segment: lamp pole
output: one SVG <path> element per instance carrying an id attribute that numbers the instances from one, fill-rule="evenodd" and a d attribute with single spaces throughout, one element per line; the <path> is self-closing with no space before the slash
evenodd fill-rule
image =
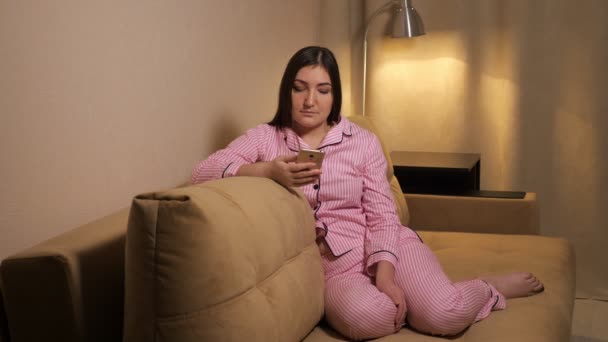
<path id="1" fill-rule="evenodd" d="M 363 55 L 363 74 L 362 87 L 363 85 L 362 94 L 362 116 L 365 116 L 366 108 L 366 91 L 367 57 L 367 39 L 370 25 L 374 18 L 389 7 L 393 6 L 396 1 L 389 1 L 381 7 L 376 10 L 370 17 L 366 24 L 364 36 L 363 47 L 364 52 Z"/>
<path id="2" fill-rule="evenodd" d="M 425 34 L 423 22 L 418 14 L 411 4 L 411 0 L 391 0 L 373 12 L 366 24 L 365 28 L 363 44 L 363 69 L 362 92 L 362 115 L 365 116 L 366 108 L 366 85 L 367 63 L 367 39 L 371 23 L 379 14 L 388 8 L 394 6 L 396 7 L 396 12 L 393 14 L 399 17 L 394 20 L 393 32 L 392 35 L 394 38 L 407 37 L 409 38 Z"/>

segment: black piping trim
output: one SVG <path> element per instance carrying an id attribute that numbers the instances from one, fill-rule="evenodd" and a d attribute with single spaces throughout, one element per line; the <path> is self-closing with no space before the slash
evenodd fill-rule
<path id="1" fill-rule="evenodd" d="M 235 162 L 231 162 L 233 163 L 228 164 L 226 168 L 224 169 L 222 173 L 221 178 L 225 178 L 225 174 L 226 170 Z"/>
<path id="2" fill-rule="evenodd" d="M 353 250 L 354 249 L 351 249 L 339 255 L 335 255 L 335 254 L 329 244 L 328 242 L 327 245 L 329 247 L 330 251 L 334 257 L 338 258 L 344 256 L 346 254 L 347 254 Z"/>
<path id="3" fill-rule="evenodd" d="M 316 207 L 313 211 L 313 214 L 316 220 L 319 220 L 317 213 L 320 208 L 322 204 L 322 203 L 319 199 L 319 195 L 321 187 L 320 182 L 320 176 L 318 181 L 319 182 L 314 184 L 319 186 L 318 187 L 315 191 L 316 191 Z"/>
<path id="4" fill-rule="evenodd" d="M 499 296 L 496 296 L 496 300 L 493 306 L 492 305 L 492 309 L 494 309 L 498 303 L 499 299 Z"/>
<path id="5" fill-rule="evenodd" d="M 392 255 L 398 260 L 398 257 L 393 253 L 387 250 L 379 250 L 381 251 L 377 251 L 372 253 L 368 255 L 367 259 L 369 259 L 372 255 L 382 252 L 386 252 Z"/>
<path id="6" fill-rule="evenodd" d="M 342 135 L 340 141 L 333 143 L 320 146 L 317 149 L 319 150 L 326 147 L 331 146 L 333 146 L 342 143 L 344 139 L 344 136 L 352 136 L 352 127 L 349 127 L 351 132 L 347 133 L 344 131 L 343 130 Z M 287 142 L 287 134 L 283 133 L 284 134 L 284 138 L 283 139 L 288 149 L 294 152 L 299 152 L 299 150 L 292 149 Z"/>
<path id="7" fill-rule="evenodd" d="M 319 147 L 318 149 L 327 148 L 325 147 L 333 146 L 339 144 L 343 142 L 345 133 L 343 131 L 341 138 L 341 140 L 337 142 L 325 145 Z"/>
<path id="8" fill-rule="evenodd" d="M 327 241 L 327 239 L 325 239 L 326 238 L 329 232 L 329 230 L 328 226 L 324 223 L 323 224 L 323 228 L 325 231 L 325 236 L 323 237 L 325 240 L 326 244 L 330 251 L 333 256 L 337 258 L 345 255 L 353 250 L 352 248 L 349 250 L 339 255 L 336 255 L 331 246 Z"/>
<path id="9" fill-rule="evenodd" d="M 295 152 L 299 152 L 299 150 L 292 149 L 287 142 L 288 137 L 286 133 L 284 131 L 283 134 L 284 137 L 283 139 L 285 143 L 285 144 L 290 151 Z"/>
<path id="10" fill-rule="evenodd" d="M 326 224 L 322 222 L 321 222 L 323 225 L 323 227 L 318 227 L 318 226 L 314 228 L 321 229 L 326 233 L 323 235 L 323 239 L 326 235 L 327 236 L 328 229 L 327 228 Z"/>
<path id="11" fill-rule="evenodd" d="M 484 280 L 479 279 L 482 281 L 487 284 L 490 290 L 491 296 L 492 297 L 494 297 L 495 295 L 492 289 L 488 283 Z M 496 298 L 495 302 L 492 307 L 492 309 L 494 309 L 498 303 L 500 298 L 499 295 L 496 295 Z"/>
<path id="12" fill-rule="evenodd" d="M 414 232 L 417 236 L 419 238 L 420 242 L 424 244 L 424 242 L 418 233 L 414 230 L 412 228 L 412 232 L 413 230 Z"/>
<path id="13" fill-rule="evenodd" d="M 352 123 L 351 123 L 348 128 L 349 130 L 349 132 L 347 133 L 344 131 L 343 130 L 343 134 L 347 136 L 351 136 L 353 135 L 352 130 Z"/>

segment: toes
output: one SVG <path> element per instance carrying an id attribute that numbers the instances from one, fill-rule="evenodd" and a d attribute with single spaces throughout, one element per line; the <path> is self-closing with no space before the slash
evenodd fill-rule
<path id="1" fill-rule="evenodd" d="M 543 287 L 543 284 L 538 279 L 534 278 L 534 279 L 530 284 L 532 287 L 534 289 Z"/>
<path id="2" fill-rule="evenodd" d="M 539 282 L 538 278 L 534 275 L 532 273 L 526 272 L 524 273 L 523 274 L 523 279 L 529 282 L 530 283 L 534 283 Z"/>
<path id="3" fill-rule="evenodd" d="M 531 276 L 528 280 L 527 278 L 526 280 L 531 291 L 532 292 L 528 295 L 533 295 L 543 291 L 544 287 L 541 281 L 533 275 L 530 273 L 528 274 Z"/>
<path id="4" fill-rule="evenodd" d="M 526 285 L 529 289 L 534 289 L 540 286 L 542 286 L 541 282 L 538 279 L 534 278 L 533 279 L 527 280 Z"/>
<path id="5" fill-rule="evenodd" d="M 529 272 L 524 272 L 523 274 L 523 278 L 526 279 L 530 279 L 535 278 L 533 274 Z"/>
<path id="6" fill-rule="evenodd" d="M 529 292 L 528 296 L 531 296 L 540 293 L 544 291 L 544 287 L 542 283 L 539 283 L 533 287 L 531 292 Z"/>

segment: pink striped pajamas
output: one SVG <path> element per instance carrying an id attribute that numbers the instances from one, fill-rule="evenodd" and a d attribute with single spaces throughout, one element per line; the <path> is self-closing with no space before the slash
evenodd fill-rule
<path id="1" fill-rule="evenodd" d="M 481 280 L 452 283 L 446 276 L 432 251 L 422 243 L 412 230 L 405 228 L 400 235 L 398 258 L 399 260 L 395 274 L 395 282 L 405 293 L 407 312 L 406 320 L 411 327 L 421 332 L 438 335 L 453 335 L 462 331 L 472 324 L 488 316 L 491 310 L 505 309 L 506 305 L 505 298 L 492 286 Z M 363 262 L 363 248 L 358 248 L 338 259 L 329 253 L 322 258 L 326 279 L 326 319 L 332 327 L 344 335 L 355 340 L 374 338 L 395 333 L 394 321 L 397 309 L 391 299 L 377 289 L 372 278 L 365 274 Z"/>
<path id="2" fill-rule="evenodd" d="M 456 334 L 475 322 L 487 317 L 491 310 L 502 309 L 507 305 L 505 299 L 495 288 L 481 280 L 453 283 L 446 276 L 433 253 L 421 242 L 412 230 L 400 224 L 386 175 L 387 164 L 378 139 L 374 134 L 359 127 L 342 117 L 340 122 L 331 129 L 318 149 L 325 151 L 321 177 L 318 182 L 300 188 L 306 196 L 315 216 L 317 230 L 323 231 L 324 240 L 331 251 L 322 257 L 326 279 L 326 319 L 336 330 L 352 339 L 365 339 L 388 335 L 395 332 L 394 321 L 396 310 L 394 303 L 374 286 L 373 265 L 382 260 L 392 263 L 395 268 L 395 283 L 404 291 L 407 309 L 407 323 L 420 332 L 442 335 Z M 302 148 L 310 148 L 293 130 L 286 128 L 280 130 L 265 123 L 249 130 L 226 148 L 215 153 L 195 167 L 192 174 L 192 183 L 235 175 L 241 165 L 262 161 L 270 161 L 281 155 L 294 155 Z"/>

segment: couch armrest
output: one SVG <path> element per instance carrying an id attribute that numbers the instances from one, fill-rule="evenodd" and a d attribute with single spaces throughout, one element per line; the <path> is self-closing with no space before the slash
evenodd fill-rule
<path id="1" fill-rule="evenodd" d="M 122 329 L 124 286 L 124 256 L 125 236 L 129 211 L 124 209 L 116 213 L 80 227 L 5 259 L 0 266 L 0 278 L 11 341 L 120 341 L 122 337 Z"/>
<path id="2" fill-rule="evenodd" d="M 450 231 L 507 234 L 539 234 L 539 210 L 536 193 L 528 192 L 523 199 L 486 198 L 482 197 L 450 196 L 411 194 L 405 194 L 411 217 L 410 226 L 417 230 Z"/>

